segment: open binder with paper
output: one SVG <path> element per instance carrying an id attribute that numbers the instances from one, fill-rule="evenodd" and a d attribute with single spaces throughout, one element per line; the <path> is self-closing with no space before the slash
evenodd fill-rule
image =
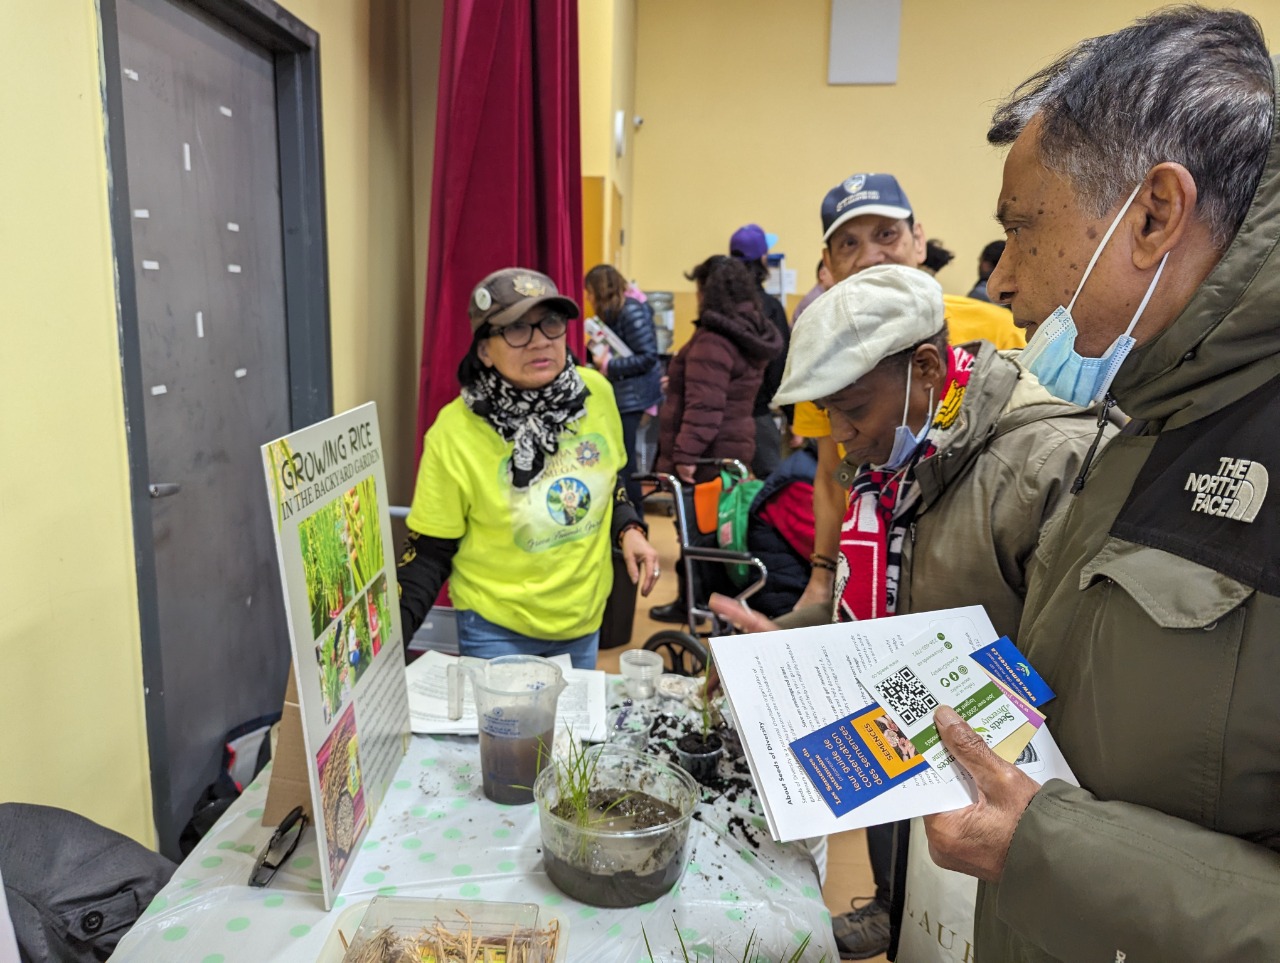
<path id="1" fill-rule="evenodd" d="M 1006 639 L 1000 639 L 980 605 L 866 621 L 712 639 L 712 650 L 772 836 L 783 842 L 961 808 L 975 800 L 971 779 L 961 766 L 952 766 L 933 729 L 932 713 L 941 700 L 953 703 L 998 753 L 1014 761 L 1038 783 L 1054 778 L 1077 782 L 1036 708 L 1051 695 Z"/>

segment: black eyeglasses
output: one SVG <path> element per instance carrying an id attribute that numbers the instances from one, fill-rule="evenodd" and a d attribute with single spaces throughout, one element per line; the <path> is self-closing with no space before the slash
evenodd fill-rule
<path id="1" fill-rule="evenodd" d="M 546 338 L 554 341 L 564 336 L 567 329 L 567 320 L 563 315 L 549 314 L 534 324 L 523 321 L 519 321 L 496 330 L 490 330 L 490 336 L 500 335 L 509 346 L 518 348 L 526 346 L 531 342 L 534 329 L 540 330 Z"/>
<path id="2" fill-rule="evenodd" d="M 308 822 L 302 807 L 298 806 L 293 809 L 278 826 L 267 845 L 258 857 L 249 879 L 249 885 L 255 887 L 264 887 L 269 884 L 278 870 L 293 853 Z"/>

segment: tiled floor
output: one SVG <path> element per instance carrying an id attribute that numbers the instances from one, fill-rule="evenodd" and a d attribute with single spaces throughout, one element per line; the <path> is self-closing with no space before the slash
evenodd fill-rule
<path id="1" fill-rule="evenodd" d="M 851 897 L 870 895 L 874 890 L 868 859 L 864 833 L 860 830 L 831 837 L 829 842 L 828 869 L 824 895 L 829 910 L 835 915 L 848 910 Z M 676 596 L 675 562 L 678 555 L 673 523 L 669 518 L 651 513 L 647 519 L 650 526 L 650 539 L 660 553 L 661 577 L 649 599 L 638 598 L 630 647 L 641 647 L 653 633 L 671 626 L 651 620 L 647 615 L 650 605 L 667 603 Z M 610 672 L 617 672 L 619 656 L 623 648 L 601 650 L 597 667 Z M 870 962 L 885 961 L 885 956 L 877 956 Z"/>

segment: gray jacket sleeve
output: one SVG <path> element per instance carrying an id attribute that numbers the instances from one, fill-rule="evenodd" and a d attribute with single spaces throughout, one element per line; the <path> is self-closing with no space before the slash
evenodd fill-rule
<path id="1" fill-rule="evenodd" d="M 0 803 L 0 868 L 5 873 L 0 897 L 7 901 L 23 963 L 76 963 L 105 960 L 177 869 L 171 861 L 120 834 L 69 811 L 34 804 Z"/>
<path id="2" fill-rule="evenodd" d="M 996 912 L 1003 922 L 1056 959 L 1067 961 L 1155 961 L 1192 960 L 1201 963 L 1280 960 L 1280 853 L 1129 802 L 1102 802 L 1087 791 L 1054 779 L 1036 795 L 1017 826 L 998 893 Z"/>

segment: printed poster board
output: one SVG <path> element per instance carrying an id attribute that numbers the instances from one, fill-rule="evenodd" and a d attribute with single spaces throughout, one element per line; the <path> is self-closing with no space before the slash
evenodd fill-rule
<path id="1" fill-rule="evenodd" d="M 293 655 L 293 671 L 267 808 L 277 814 L 302 803 L 315 824 L 321 861 L 324 904 L 328 911 L 408 746 L 409 716 L 387 491 L 375 404 L 369 403 L 262 446 Z"/>

